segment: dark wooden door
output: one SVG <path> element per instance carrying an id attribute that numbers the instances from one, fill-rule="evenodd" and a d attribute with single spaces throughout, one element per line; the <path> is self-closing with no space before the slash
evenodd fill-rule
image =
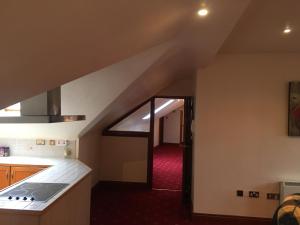
<path id="1" fill-rule="evenodd" d="M 183 189 L 182 187 L 183 201 L 186 203 L 190 204 L 191 202 L 191 195 L 192 175 L 192 152 L 193 146 L 192 127 L 192 123 L 194 116 L 194 109 L 193 111 L 194 104 L 193 97 L 187 97 L 185 98 L 184 109 L 184 143 L 183 164 Z"/>

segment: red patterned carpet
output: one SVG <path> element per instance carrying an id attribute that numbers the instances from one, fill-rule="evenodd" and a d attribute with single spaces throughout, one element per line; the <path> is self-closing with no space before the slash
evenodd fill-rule
<path id="1" fill-rule="evenodd" d="M 264 222 L 252 220 L 213 217 L 207 217 L 193 220 L 187 207 L 182 204 L 181 197 L 181 191 L 159 190 L 151 190 L 144 185 L 113 182 L 101 182 L 92 190 L 91 221 L 91 225 L 271 225 L 269 221 Z M 182 174 L 181 170 L 182 154 L 182 149 L 178 147 L 164 146 L 155 150 L 154 159 L 154 178 L 153 183 L 156 188 L 165 189 L 181 189 L 181 180 Z"/>
<path id="2" fill-rule="evenodd" d="M 154 191 L 146 188 L 123 184 L 112 185 L 103 183 L 99 185 L 93 190 L 92 199 L 92 208 L 91 225 L 182 225 L 189 224 L 189 217 L 187 212 L 181 203 L 181 192 L 167 191 Z"/>
<path id="3" fill-rule="evenodd" d="M 271 225 L 269 221 L 263 222 L 252 220 L 218 218 L 202 218 L 198 221 L 192 220 L 188 211 L 181 203 L 181 192 L 151 190 L 141 186 L 135 185 L 116 183 L 100 183 L 97 187 L 93 189 L 92 196 L 91 219 L 91 225 Z"/>
<path id="4" fill-rule="evenodd" d="M 183 148 L 177 145 L 165 144 L 167 145 L 162 145 L 155 148 L 154 147 L 153 164 L 153 188 L 155 189 L 182 190 L 182 168 L 183 152 Z"/>

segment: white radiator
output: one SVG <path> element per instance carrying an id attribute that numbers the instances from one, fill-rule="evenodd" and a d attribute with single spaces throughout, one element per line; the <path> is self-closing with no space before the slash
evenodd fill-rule
<path id="1" fill-rule="evenodd" d="M 280 182 L 280 204 L 282 203 L 285 198 L 286 197 L 293 194 L 298 193 L 300 194 L 300 182 Z"/>

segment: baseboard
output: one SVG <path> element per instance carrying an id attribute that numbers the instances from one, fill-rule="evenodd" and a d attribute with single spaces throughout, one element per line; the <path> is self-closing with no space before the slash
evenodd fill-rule
<path id="1" fill-rule="evenodd" d="M 165 142 L 161 145 L 167 145 L 176 146 L 176 147 L 180 145 L 180 143 L 169 143 Z"/>
<path id="2" fill-rule="evenodd" d="M 193 213 L 192 216 L 192 220 L 196 222 L 202 223 L 209 222 L 220 223 L 220 224 L 224 223 L 229 224 L 250 225 L 271 225 L 272 223 L 272 219 L 266 218 L 250 217 L 234 216 L 224 215 L 204 214 Z"/>

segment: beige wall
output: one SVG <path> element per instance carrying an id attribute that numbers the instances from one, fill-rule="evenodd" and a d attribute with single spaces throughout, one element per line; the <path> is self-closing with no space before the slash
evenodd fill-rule
<path id="1" fill-rule="evenodd" d="M 300 138 L 292 138 L 287 136 L 288 88 L 288 81 L 295 80 L 300 80 L 300 55 L 294 54 L 280 54 L 276 55 L 268 54 L 252 55 L 220 55 L 211 66 L 198 72 L 197 79 L 196 112 L 194 162 L 194 177 L 193 196 L 194 212 L 202 213 L 263 217 L 271 217 L 279 202 L 266 199 L 266 193 L 271 192 L 279 193 L 278 181 L 300 180 Z M 260 192 L 260 199 L 239 198 L 234 195 L 238 189 L 248 191 L 252 190 Z"/>
<path id="2" fill-rule="evenodd" d="M 195 90 L 195 82 L 196 76 L 192 75 L 188 75 L 185 79 L 182 79 L 175 81 L 170 85 L 166 88 L 160 91 L 157 95 L 162 96 L 194 96 Z"/>
<path id="3" fill-rule="evenodd" d="M 164 143 L 170 143 L 179 144 L 180 142 L 180 128 L 181 130 L 180 121 L 180 111 L 182 111 L 178 109 L 170 113 L 164 117 L 164 135 L 163 140 L 164 138 Z"/>
<path id="4" fill-rule="evenodd" d="M 80 138 L 79 155 L 80 160 L 88 165 L 93 169 L 92 176 L 92 185 L 96 185 L 99 180 L 112 181 L 137 182 L 146 182 L 147 178 L 147 160 L 148 142 L 148 138 L 124 137 L 118 137 L 102 136 L 100 131 L 92 131 Z"/>
<path id="5" fill-rule="evenodd" d="M 93 130 L 94 131 L 89 132 L 79 139 L 79 148 L 78 159 L 80 160 L 92 168 L 92 186 L 94 186 L 99 181 L 100 155 L 100 150 L 101 148 L 100 143 L 101 133 L 102 132 Z"/>
<path id="6" fill-rule="evenodd" d="M 101 146 L 100 155 L 98 163 L 100 167 L 99 168 L 99 178 L 102 180 L 115 181 L 134 182 L 138 182 L 145 183 L 147 180 L 147 160 L 148 142 L 148 138 L 126 137 L 117 137 L 101 136 Z"/>

